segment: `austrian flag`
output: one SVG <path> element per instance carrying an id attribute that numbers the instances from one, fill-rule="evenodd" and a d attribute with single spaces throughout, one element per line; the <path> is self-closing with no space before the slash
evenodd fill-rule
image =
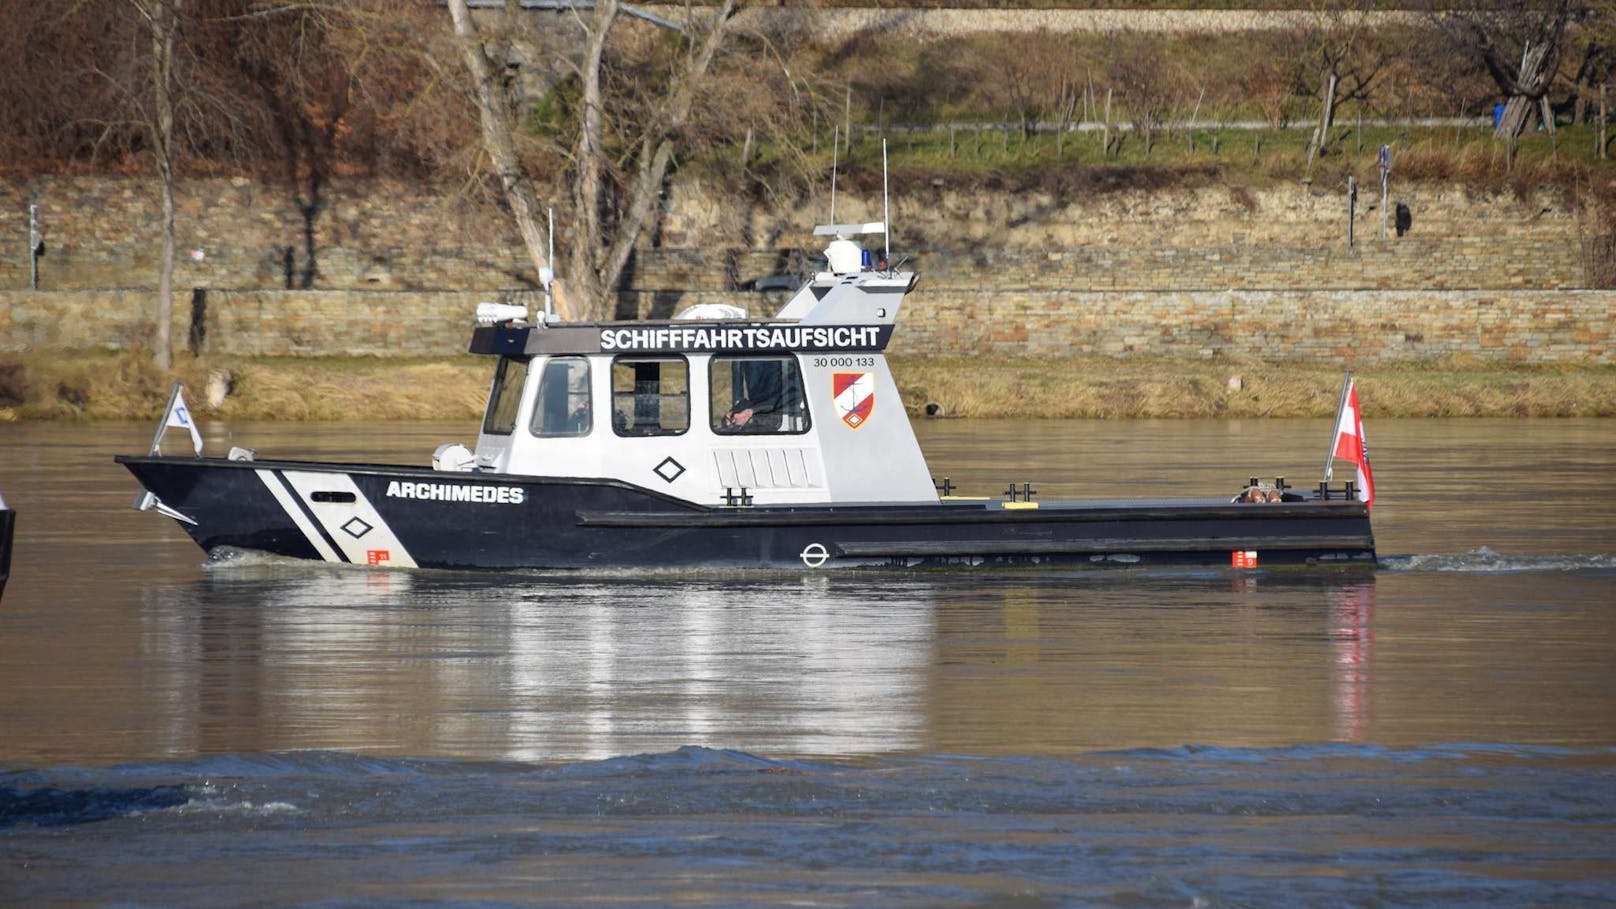
<path id="1" fill-rule="evenodd" d="M 1334 457 L 1353 462 L 1356 466 L 1356 482 L 1358 499 L 1371 508 L 1374 501 L 1373 477 L 1364 439 L 1360 409 L 1356 393 L 1355 382 L 1349 382 L 1347 392 L 1340 414 L 1336 431 Z"/>

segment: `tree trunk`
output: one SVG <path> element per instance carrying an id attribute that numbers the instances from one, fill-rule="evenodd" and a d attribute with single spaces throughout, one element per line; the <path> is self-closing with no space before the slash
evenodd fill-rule
<path id="1" fill-rule="evenodd" d="M 1309 151 L 1308 165 L 1311 166 L 1314 157 L 1328 154 L 1329 135 L 1333 127 L 1338 79 L 1336 73 L 1330 73 L 1325 81 L 1319 120 L 1313 144 Z"/>
<path id="2" fill-rule="evenodd" d="M 1495 131 L 1495 137 L 1512 143 L 1525 131 L 1538 104 L 1547 91 L 1554 75 L 1554 45 L 1547 42 L 1528 47 L 1524 53 L 1513 91 L 1507 99 L 1504 113 Z"/>
<path id="3" fill-rule="evenodd" d="M 1108 88 L 1105 102 L 1104 125 L 1102 136 L 1102 157 L 1107 158 L 1111 157 L 1111 123 L 1112 89 Z"/>
<path id="4" fill-rule="evenodd" d="M 154 141 L 160 188 L 162 239 L 159 267 L 157 309 L 154 358 L 157 366 L 166 371 L 172 368 L 173 358 L 172 330 L 173 318 L 173 282 L 175 251 L 175 229 L 172 74 L 176 19 L 180 0 L 159 0 L 151 6 L 149 23 L 152 37 L 155 122 Z"/>
<path id="5" fill-rule="evenodd" d="M 511 130 L 508 105 L 493 62 L 490 58 L 467 8 L 466 0 L 447 0 L 456 34 L 460 40 L 462 52 L 473 78 L 473 94 L 478 111 L 484 149 L 497 172 L 503 196 L 509 207 L 529 258 L 537 273 L 554 266 L 549 262 L 548 239 L 540 221 L 540 208 L 529 177 L 519 159 Z M 581 314 L 569 308 L 567 297 L 557 297 L 558 313 L 565 319 L 579 318 Z"/>
<path id="6" fill-rule="evenodd" d="M 619 11 L 618 0 L 601 0 L 595 6 L 581 66 L 581 88 L 579 133 L 574 153 L 573 220 L 576 228 L 568 243 L 568 286 L 577 297 L 575 306 L 581 318 L 611 318 L 614 305 L 604 297 L 613 287 L 605 281 L 607 241 L 602 237 L 605 201 L 602 92 L 602 66 L 607 38 Z"/>
<path id="7" fill-rule="evenodd" d="M 577 157 L 581 234 L 571 242 L 574 278 L 592 318 L 610 318 L 616 305 L 613 296 L 638 240 L 651 221 L 674 157 L 677 136 L 684 129 L 699 92 L 700 82 L 715 58 L 735 9 L 735 0 L 725 0 L 715 12 L 710 28 L 686 59 L 685 70 L 674 75 L 667 98 L 651 123 L 646 124 L 640 141 L 635 170 L 617 220 L 609 226 L 604 221 L 606 198 L 601 107 L 601 66 L 607 29 L 618 14 L 618 0 L 600 0 L 596 6 L 596 32 L 591 35 L 584 62 L 582 127 Z"/>
<path id="8" fill-rule="evenodd" d="M 1600 91 L 1600 100 L 1599 127 L 1597 136 L 1598 146 L 1598 158 L 1602 160 L 1607 159 L 1607 152 L 1606 135 L 1608 114 L 1607 97 L 1608 85 L 1602 85 Z"/>

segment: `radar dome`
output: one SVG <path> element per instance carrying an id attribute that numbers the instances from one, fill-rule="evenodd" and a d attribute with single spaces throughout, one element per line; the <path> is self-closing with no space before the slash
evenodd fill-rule
<path id="1" fill-rule="evenodd" d="M 855 274 L 861 271 L 863 251 L 854 241 L 839 237 L 827 245 L 825 253 L 831 272 L 838 275 Z"/>

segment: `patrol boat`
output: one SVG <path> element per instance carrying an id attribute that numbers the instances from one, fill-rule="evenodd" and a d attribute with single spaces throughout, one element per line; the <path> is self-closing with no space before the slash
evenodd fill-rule
<path id="1" fill-rule="evenodd" d="M 1374 565 L 1375 551 L 1367 505 L 1352 488 L 1299 491 L 1253 481 L 1235 498 L 1040 502 L 1028 486 L 997 498 L 961 498 L 938 492 L 883 354 L 917 275 L 876 261 L 850 237 L 887 229 L 877 223 L 825 226 L 827 270 L 811 276 L 772 319 L 752 320 L 737 308 L 704 306 L 662 322 L 563 323 L 513 304 L 480 304 L 469 350 L 495 359 L 485 414 L 474 449 L 446 443 L 425 467 L 257 459 L 241 448 L 222 458 L 199 456 L 150 455 L 117 457 L 147 490 L 136 505 L 172 517 L 208 553 L 234 548 L 330 562 L 433 569 L 748 568 L 792 569 L 1166 565 Z"/>

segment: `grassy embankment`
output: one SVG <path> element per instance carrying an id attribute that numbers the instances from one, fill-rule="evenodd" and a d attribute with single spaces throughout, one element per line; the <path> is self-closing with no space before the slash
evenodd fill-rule
<path id="1" fill-rule="evenodd" d="M 927 402 L 938 402 L 949 417 L 1104 418 L 1328 416 L 1334 409 L 1342 371 L 1324 364 L 1082 357 L 1056 361 L 1008 357 L 893 357 L 893 366 L 906 407 L 917 414 Z M 477 420 L 490 376 L 487 358 L 469 357 L 387 360 L 354 358 L 217 360 L 180 359 L 172 377 L 185 383 L 195 412 L 230 420 Z M 1362 403 L 1370 417 L 1616 417 L 1616 367 L 1509 366 L 1475 360 L 1450 360 L 1437 363 L 1369 367 L 1358 372 Z M 161 411 L 171 379 L 139 355 L 96 353 L 47 353 L 0 357 L 0 422 L 37 419 L 154 419 Z M 216 410 L 206 404 L 209 373 L 228 371 L 230 393 Z"/>
<path id="2" fill-rule="evenodd" d="M 1472 191 L 1560 192 L 1575 206 L 1603 207 L 1616 195 L 1616 162 L 1596 160 L 1588 127 L 1563 129 L 1557 139 L 1529 134 L 1511 166 L 1483 129 L 1363 127 L 1343 130 L 1340 152 L 1306 167 L 1305 132 L 1200 129 L 1163 135 L 1148 156 L 1135 138 L 1108 156 L 1099 133 L 1075 134 L 1058 143 L 1054 135 L 937 130 L 900 135 L 892 141 L 894 192 L 906 185 L 1043 189 L 1059 194 L 1176 188 L 1210 184 L 1255 187 L 1307 178 L 1317 185 L 1342 185 L 1346 174 L 1373 175 L 1378 145 L 1396 146 L 1398 178 L 1457 183 Z M 471 356 L 434 359 L 301 358 L 199 359 L 181 355 L 171 376 L 156 370 L 145 355 L 130 353 L 41 351 L 0 356 L 0 422 L 41 419 L 146 419 L 158 416 L 172 380 L 184 381 L 195 412 L 233 420 L 475 420 L 481 412 L 489 378 L 489 362 Z M 1093 418 L 1327 416 L 1334 408 L 1342 370 L 1328 364 L 1146 358 L 893 357 L 905 405 L 914 413 L 933 400 L 951 417 Z M 1370 416 L 1433 417 L 1616 416 L 1616 367 L 1515 365 L 1469 358 L 1375 366 L 1359 371 L 1363 407 Z M 879 144 L 861 139 L 845 172 L 850 182 L 879 181 Z M 1616 284 L 1616 247 L 1601 233 L 1595 285 Z M 216 410 L 206 403 L 209 373 L 227 373 L 229 392 Z"/>
<path id="3" fill-rule="evenodd" d="M 1410 182 L 1455 185 L 1471 193 L 1511 193 L 1523 199 L 1542 191 L 1556 192 L 1575 208 L 1616 202 L 1616 156 L 1600 160 L 1596 153 L 1596 130 L 1591 126 L 1562 126 L 1553 138 L 1542 132 L 1523 134 L 1512 161 L 1487 127 L 1435 127 L 1346 122 L 1337 125 L 1332 153 L 1308 162 L 1309 131 L 1302 129 L 1243 129 L 1213 126 L 1159 130 L 1147 151 L 1141 138 L 1124 124 L 1113 125 L 1111 152 L 1105 150 L 1106 133 L 1094 128 L 1060 137 L 1048 131 L 1024 135 L 1017 129 L 936 126 L 888 135 L 892 192 L 897 199 L 924 187 L 942 186 L 965 192 L 981 184 L 1006 189 L 1035 189 L 1081 198 L 1118 191 L 1145 191 L 1213 186 L 1256 188 L 1304 183 L 1326 192 L 1344 192 L 1348 175 L 1358 178 L 1365 199 L 1378 191 L 1378 149 L 1384 144 L 1394 151 L 1393 192 Z M 881 144 L 876 137 L 864 134 L 840 163 L 852 188 L 880 192 Z M 712 180 L 724 180 L 723 162 L 698 161 L 692 165 Z M 765 145 L 758 152 L 760 168 L 779 151 Z M 830 166 L 830 148 L 820 147 L 826 172 Z M 1616 145 L 1616 129 L 1606 137 Z"/>

